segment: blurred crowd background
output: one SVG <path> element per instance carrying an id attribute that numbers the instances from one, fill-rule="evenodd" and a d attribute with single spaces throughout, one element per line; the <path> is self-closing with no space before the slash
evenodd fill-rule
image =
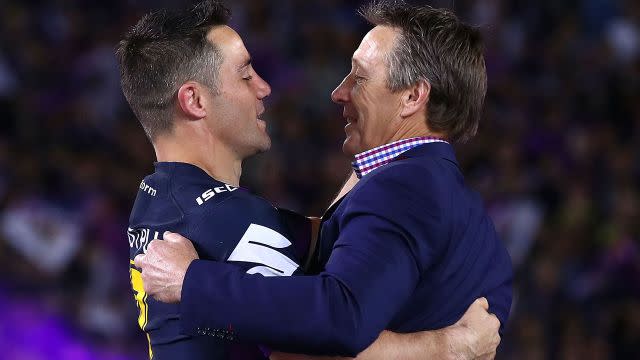
<path id="1" fill-rule="evenodd" d="M 512 258 L 516 273 L 514 308 L 498 359 L 640 359 L 640 49 L 640 2 L 632 0 L 462 0 L 428 2 L 434 6 L 454 8 L 461 18 L 484 29 L 489 86 L 484 119 L 478 137 L 456 149 L 468 182 L 481 193 Z M 1 0 L 0 5 L 0 350 L 0 359 L 145 359 L 146 340 L 136 325 L 137 311 L 129 283 L 126 231 L 129 211 L 141 179 L 153 170 L 154 152 L 121 94 L 114 48 L 123 33 L 151 8 L 176 4 L 170 1 L 136 0 L 89 1 L 85 0 Z M 279 205 L 309 214 L 320 215 L 349 171 L 349 160 L 341 152 L 344 122 L 339 107 L 330 102 L 329 93 L 349 70 L 350 56 L 369 27 L 354 12 L 362 1 L 318 0 L 229 0 L 234 26 L 243 37 L 258 70 L 274 89 L 267 103 L 267 116 L 274 149 L 247 162 L 241 184 Z"/>

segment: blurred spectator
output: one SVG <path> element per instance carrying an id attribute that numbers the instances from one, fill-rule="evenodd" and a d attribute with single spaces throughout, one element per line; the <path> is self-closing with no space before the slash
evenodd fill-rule
<path id="1" fill-rule="evenodd" d="M 11 246 L 31 264 L 42 272 L 53 277 L 65 270 L 77 252 L 80 244 L 80 237 L 81 225 L 62 209 L 57 208 L 41 199 L 32 199 L 26 198 L 19 202 L 10 204 L 5 209 L 1 224 L 1 230 L 7 243 Z"/>
<path id="2" fill-rule="evenodd" d="M 453 6 L 461 17 L 484 29 L 489 80 L 485 117 L 477 138 L 457 148 L 467 179 L 481 194 L 511 254 L 517 272 L 512 320 L 500 349 L 499 359 L 640 359 L 640 125 L 640 3 L 632 0 L 537 1 L 507 0 L 429 1 L 435 6 Z M 95 3 L 72 0 L 38 1 L 4 0 L 0 14 L 0 284 L 0 348 L 8 359 L 140 359 L 146 355 L 145 337 L 136 327 L 136 309 L 128 279 L 126 227 L 129 210 L 141 178 L 153 169 L 154 153 L 119 91 L 119 74 L 112 51 L 125 30 L 153 6 L 179 6 L 180 1 L 116 1 Z M 246 163 L 242 185 L 282 206 L 314 215 L 322 213 L 350 169 L 349 160 L 340 152 L 344 126 L 339 107 L 329 101 L 330 92 L 348 71 L 351 53 L 368 27 L 354 12 L 362 1 L 228 0 L 234 11 L 233 24 L 246 41 L 257 71 L 274 87 L 266 111 L 274 149 Z"/>

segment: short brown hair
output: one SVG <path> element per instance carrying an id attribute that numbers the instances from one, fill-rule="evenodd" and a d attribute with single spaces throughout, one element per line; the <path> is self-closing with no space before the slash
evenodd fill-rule
<path id="1" fill-rule="evenodd" d="M 170 110 L 176 99 L 176 95 L 180 86 L 190 80 L 197 81 L 208 87 L 216 94 L 219 68 L 223 60 L 219 49 L 206 38 L 211 27 L 227 24 L 231 12 L 216 0 L 204 0 L 187 9 L 177 10 L 161 10 L 152 12 L 146 15 L 130 30 L 119 44 L 116 52 L 120 67 L 122 90 L 134 113 L 142 125 L 148 137 L 152 140 L 160 133 L 173 129 L 173 115 Z"/>
<path id="2" fill-rule="evenodd" d="M 450 141 L 466 142 L 476 134 L 481 116 L 487 87 L 487 78 L 483 53 L 484 49 L 480 31 L 460 21 L 451 11 L 424 6 L 411 5 L 397 1 L 376 1 L 364 6 L 359 13 L 373 25 L 387 25 L 398 29 L 402 32 L 387 59 L 389 70 L 387 82 L 390 89 L 394 91 L 405 89 L 421 81 L 430 82 L 431 89 L 427 110 L 427 122 L 431 130 L 445 133 Z"/>

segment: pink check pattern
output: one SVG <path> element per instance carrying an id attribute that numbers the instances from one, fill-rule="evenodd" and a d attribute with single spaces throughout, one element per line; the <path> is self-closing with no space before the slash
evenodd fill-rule
<path id="1" fill-rule="evenodd" d="M 358 178 L 361 178 L 376 169 L 388 163 L 401 154 L 413 148 L 423 144 L 438 142 L 448 143 L 444 140 L 436 137 L 416 137 L 414 138 L 404 139 L 380 146 L 358 154 L 355 156 L 355 160 L 352 162 L 352 166 Z"/>

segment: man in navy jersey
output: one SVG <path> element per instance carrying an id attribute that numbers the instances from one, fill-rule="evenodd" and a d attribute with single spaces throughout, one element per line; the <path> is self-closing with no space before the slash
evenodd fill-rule
<path id="1" fill-rule="evenodd" d="M 164 244 L 160 242 L 143 257 L 136 258 L 148 293 L 164 302 L 182 301 L 181 324 L 187 333 L 197 333 L 202 328 L 230 326 L 239 337 L 293 351 L 354 356 L 371 344 L 383 329 L 404 332 L 434 329 L 453 324 L 476 298 L 485 295 L 503 327 L 507 320 L 511 303 L 512 268 L 508 254 L 498 237 L 478 195 L 466 187 L 450 142 L 469 140 L 477 130 L 486 89 L 486 75 L 481 37 L 478 30 L 462 23 L 451 12 L 424 6 L 412 6 L 394 1 L 373 3 L 362 12 L 375 27 L 366 35 L 353 55 L 351 71 L 332 95 L 332 99 L 344 107 L 346 139 L 342 150 L 354 157 L 353 167 L 360 180 L 351 191 L 326 214 L 313 264 L 316 276 L 272 277 L 252 276 L 230 265 L 181 255 L 185 251 L 175 248 L 173 254 L 163 253 Z M 190 247 L 183 237 L 179 246 Z"/>
<path id="2" fill-rule="evenodd" d="M 147 15 L 134 26 L 117 48 L 123 92 L 153 145 L 156 153 L 155 172 L 142 180 L 131 215 L 128 232 L 131 282 L 140 312 L 138 323 L 148 336 L 150 357 L 154 359 L 242 359 L 265 358 L 256 346 L 237 341 L 234 329 L 229 326 L 201 328 L 194 334 L 187 335 L 181 328 L 180 318 L 185 310 L 182 304 L 168 304 L 157 301 L 145 294 L 143 276 L 133 265 L 135 257 L 152 250 L 159 243 L 151 240 L 164 237 L 162 251 L 181 250 L 174 231 L 190 237 L 195 247 L 190 255 L 210 260 L 227 261 L 245 274 L 267 277 L 297 275 L 301 273 L 299 263 L 308 255 L 311 232 L 309 223 L 293 214 L 276 210 L 271 204 L 239 187 L 242 159 L 270 148 L 270 140 L 260 116 L 264 110 L 262 100 L 270 94 L 270 86 L 252 69 L 250 56 L 237 33 L 226 25 L 230 13 L 217 1 L 205 1 L 186 11 L 159 11 Z M 460 324 L 438 331 L 402 335 L 386 333 L 374 345 L 382 348 L 403 350 L 409 357 L 420 358 L 425 354 L 440 357 L 469 350 L 471 355 L 491 351 L 497 344 L 497 335 L 492 332 L 492 319 L 477 302 Z M 381 352 L 373 351 L 362 358 L 385 359 Z M 293 355 L 274 353 L 273 358 L 297 358 Z M 299 224 L 307 228 L 304 236 L 297 236 Z M 274 332 L 286 324 L 272 323 Z M 209 306 L 208 311 L 217 312 L 226 310 Z M 306 316 L 295 320 L 302 324 L 307 323 Z"/>

